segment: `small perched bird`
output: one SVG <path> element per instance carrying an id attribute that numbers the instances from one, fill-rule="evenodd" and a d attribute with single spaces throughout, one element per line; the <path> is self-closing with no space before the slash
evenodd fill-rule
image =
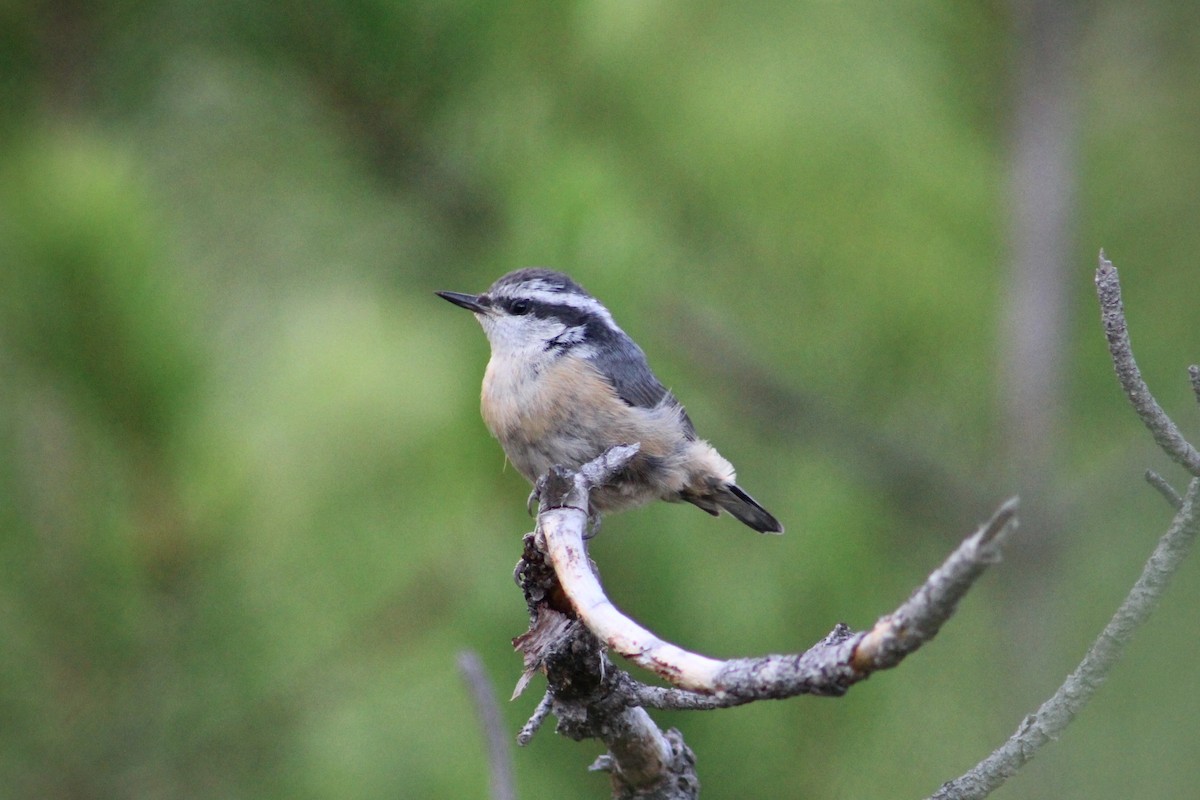
<path id="1" fill-rule="evenodd" d="M 697 434 L 683 406 L 652 372 L 642 350 L 614 321 L 608 309 L 565 274 L 547 269 L 527 268 L 507 273 L 481 295 L 439 291 L 437 295 L 474 313 L 490 342 L 491 356 L 483 380 L 481 406 L 483 420 L 517 470 L 532 484 L 554 464 L 576 469 L 613 445 L 640 443 L 640 451 L 611 482 L 591 492 L 592 515 L 639 506 L 657 499 L 689 502 L 715 516 L 723 510 L 760 533 L 783 533 L 783 525 L 737 485 L 733 466 Z"/>

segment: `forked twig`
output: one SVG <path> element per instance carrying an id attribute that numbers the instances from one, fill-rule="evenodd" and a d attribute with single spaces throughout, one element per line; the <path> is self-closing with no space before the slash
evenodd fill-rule
<path id="1" fill-rule="evenodd" d="M 1075 670 L 1036 712 L 1026 717 L 1012 737 L 964 775 L 945 784 L 928 800 L 977 800 L 988 795 L 1028 762 L 1044 744 L 1057 738 L 1101 687 L 1135 632 L 1155 609 L 1171 578 L 1191 550 L 1200 526 L 1200 477 L 1194 477 L 1182 499 L 1164 478 L 1147 470 L 1146 478 L 1177 510 L 1171 524 L 1146 563 L 1138 580 Z M 1101 250 L 1095 281 L 1109 350 L 1119 380 L 1134 409 L 1163 451 L 1191 472 L 1200 476 L 1200 456 L 1157 403 L 1141 376 L 1132 353 L 1116 270 Z M 1193 367 L 1189 369 L 1193 388 L 1200 399 L 1200 371 Z"/>

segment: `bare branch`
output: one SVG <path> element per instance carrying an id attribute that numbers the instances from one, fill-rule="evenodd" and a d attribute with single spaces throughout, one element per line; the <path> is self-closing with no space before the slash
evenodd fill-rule
<path id="1" fill-rule="evenodd" d="M 550 689 L 518 739 L 527 742 L 550 710 L 558 717 L 557 732 L 575 738 L 601 738 L 610 750 L 593 766 L 613 773 L 614 796 L 689 800 L 699 793 L 692 754 L 677 731 L 660 732 L 644 710 L 649 707 L 699 710 L 737 705 L 759 699 L 788 697 L 800 694 L 839 695 L 876 670 L 889 668 L 934 636 L 961 598 L 987 566 L 997 561 L 1004 541 L 1016 525 L 1016 498 L 1004 503 L 989 522 L 966 540 L 896 612 L 880 620 L 870 632 L 855 633 L 840 623 L 827 637 L 804 653 L 722 661 L 693 653 L 664 641 L 623 615 L 604 594 L 587 553 L 583 534 L 587 523 L 588 491 L 626 463 L 637 450 L 635 445 L 612 449 L 577 473 L 556 466 L 539 483 L 540 507 L 537 530 L 525 538 L 525 551 L 515 575 L 531 611 L 530 630 L 513 641 L 525 656 L 525 669 L 518 692 L 535 671 L 545 671 Z M 614 666 L 606 653 L 611 650 L 671 681 L 676 688 L 647 687 Z"/>
<path id="2" fill-rule="evenodd" d="M 488 678 L 481 660 L 475 652 L 468 650 L 459 654 L 458 665 L 463 678 L 471 693 L 486 738 L 490 780 L 490 795 L 493 800 L 516 800 L 515 781 L 511 754 L 494 690 Z"/>
<path id="3" fill-rule="evenodd" d="M 559 716 L 558 732 L 575 739 L 600 738 L 607 744 L 613 757 L 607 768 L 635 786 L 653 786 L 667 773 L 672 754 L 669 743 L 642 709 L 610 700 L 619 672 L 613 667 L 600 642 L 580 623 L 549 607 L 543 607 L 527 633 L 513 641 L 525 655 L 527 672 L 535 667 L 546 672 L 550 688 L 519 736 L 523 744 L 528 742 L 550 710 Z"/>
<path id="4" fill-rule="evenodd" d="M 609 750 L 591 768 L 610 772 L 615 797 L 645 800 L 696 800 L 700 786 L 695 774 L 695 758 L 677 731 L 660 731 L 643 708 L 627 702 L 620 686 L 629 680 L 626 674 L 614 667 L 599 641 L 581 624 L 574 622 L 569 626 L 557 628 L 561 635 L 555 642 L 544 644 L 541 668 L 545 670 L 550 689 L 518 739 L 526 743 L 550 710 L 558 717 L 557 732 L 574 739 L 597 738 L 604 742 Z M 558 614 L 545 607 L 543 613 Z"/>
<path id="5" fill-rule="evenodd" d="M 567 489 L 568 473 L 552 471 L 547 479 L 545 496 L 559 498 L 554 507 L 544 507 L 539 516 L 539 533 L 544 539 L 548 560 L 574 613 L 608 648 L 684 690 L 715 696 L 721 705 L 734 705 L 756 699 L 789 697 L 801 694 L 839 695 L 874 671 L 891 667 L 934 636 L 976 578 L 997 559 L 1004 540 L 1015 527 L 1016 498 L 1004 503 L 989 522 L 959 547 L 895 613 L 881 619 L 870 632 L 855 634 L 842 625 L 806 653 L 768 656 L 724 661 L 693 653 L 661 639 L 620 612 L 605 595 L 587 557 L 583 536 L 586 502 L 584 479 L 575 478 Z M 650 693 L 657 703 L 695 707 L 695 697 Z"/>
<path id="6" fill-rule="evenodd" d="M 1145 622 L 1161 597 L 1174 573 L 1190 551 L 1200 527 L 1198 500 L 1200 493 L 1200 479 L 1192 479 L 1179 511 L 1147 562 L 1140 577 L 1079 665 L 1059 688 L 1057 692 L 1034 713 L 1026 717 L 1008 741 L 966 774 L 943 785 L 929 800 L 972 800 L 985 797 L 1028 762 L 1042 746 L 1058 737 L 1075 716 L 1090 700 L 1104 682 L 1116 661 L 1120 658 L 1134 631 Z"/>
<path id="7" fill-rule="evenodd" d="M 547 691 L 529 719 L 518 734 L 517 741 L 519 746 L 524 747 L 530 742 L 549 714 L 552 708 L 553 696 L 551 692 Z"/>
<path id="8" fill-rule="evenodd" d="M 1156 489 L 1177 512 L 1182 507 L 1183 503 L 1182 498 L 1172 485 L 1164 478 L 1152 470 L 1147 469 L 1145 473 L 1145 478 L 1150 485 Z"/>
<path id="9" fill-rule="evenodd" d="M 588 490 L 606 483 L 640 451 L 640 443 L 633 443 L 610 447 L 595 459 L 583 465 L 578 472 L 584 489 Z"/>
<path id="10" fill-rule="evenodd" d="M 1189 377 L 1197 402 L 1200 402 L 1200 365 L 1192 365 L 1188 367 Z"/>
<path id="11" fill-rule="evenodd" d="M 942 624 L 952 615 L 959 600 L 989 565 L 999 561 L 1001 545 L 1016 527 L 1017 497 L 1012 497 L 1000 506 L 989 521 L 975 534 L 964 542 L 895 613 L 880 620 L 861 642 L 855 654 L 855 667 L 867 673 L 894 666 L 905 656 L 936 635 Z"/>
<path id="12" fill-rule="evenodd" d="M 1024 719 L 1016 732 L 999 748 L 964 775 L 943 785 L 930 800 L 969 800 L 986 797 L 1029 761 L 1043 745 L 1057 737 L 1101 687 L 1134 633 L 1152 613 L 1175 571 L 1187 556 L 1200 529 L 1200 477 L 1193 478 L 1183 498 L 1165 479 L 1149 469 L 1145 477 L 1178 511 L 1147 562 L 1140 577 L 1080 663 L 1048 701 Z M 1163 451 L 1195 475 L 1200 476 L 1200 456 L 1153 398 L 1136 365 L 1129 340 L 1116 270 L 1101 250 L 1095 279 L 1109 351 L 1119 380 L 1134 409 Z M 1188 368 L 1194 390 L 1200 400 L 1200 369 Z"/>
<path id="13" fill-rule="evenodd" d="M 1102 319 L 1111 357 L 1119 380 L 1134 409 L 1164 452 L 1195 476 L 1200 476 L 1200 454 L 1185 438 L 1154 398 L 1142 377 L 1132 352 L 1123 306 L 1117 271 L 1101 250 L 1095 280 L 1100 303 Z"/>
<path id="14" fill-rule="evenodd" d="M 626 674 L 621 689 L 628 703 L 649 708 L 677 710 L 709 710 L 739 704 L 730 702 L 730 698 L 719 698 L 713 695 L 695 692 L 669 687 L 650 686 L 639 682 Z"/>

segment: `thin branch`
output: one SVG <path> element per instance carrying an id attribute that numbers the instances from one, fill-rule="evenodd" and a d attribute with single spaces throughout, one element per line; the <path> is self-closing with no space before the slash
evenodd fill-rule
<path id="1" fill-rule="evenodd" d="M 715 696 L 671 687 L 650 686 L 637 681 L 625 674 L 621 690 L 628 704 L 664 710 L 708 710 L 730 706 L 727 698 L 719 698 Z"/>
<path id="2" fill-rule="evenodd" d="M 511 751 L 504 730 L 501 714 L 494 690 L 489 680 L 481 660 L 475 652 L 468 650 L 459 654 L 458 663 L 461 674 L 471 693 L 486 738 L 489 768 L 491 796 L 494 800 L 516 800 L 516 794 Z"/>
<path id="3" fill-rule="evenodd" d="M 1171 484 L 1164 478 L 1154 471 L 1148 469 L 1145 473 L 1145 478 L 1148 483 L 1160 493 L 1173 508 L 1177 511 L 1182 508 L 1183 503 L 1183 499 Z"/>
<path id="4" fill-rule="evenodd" d="M 1105 681 L 1113 666 L 1123 653 L 1134 631 L 1145 622 L 1161 597 L 1174 573 L 1190 551 L 1200 528 L 1198 501 L 1200 494 L 1200 479 L 1192 479 L 1179 511 L 1147 562 L 1140 577 L 1079 665 L 1053 695 L 1034 713 L 1024 719 L 1018 729 L 1002 746 L 964 775 L 943 785 L 929 800 L 972 800 L 985 797 L 1028 762 L 1042 746 L 1058 737 L 1075 716 L 1090 700 Z"/>
<path id="5" fill-rule="evenodd" d="M 1152 553 L 1136 583 L 1080 663 L 1048 701 L 1024 720 L 1015 733 L 999 748 L 964 775 L 943 785 L 929 800 L 973 800 L 987 796 L 1027 763 L 1045 743 L 1057 738 L 1100 688 L 1135 632 L 1150 616 L 1175 572 L 1191 550 L 1200 527 L 1200 477 L 1194 477 L 1182 499 L 1167 481 L 1153 471 L 1146 471 L 1146 478 L 1177 510 L 1171 524 Z M 1119 380 L 1134 409 L 1163 451 L 1195 475 L 1200 476 L 1200 455 L 1184 437 L 1155 400 L 1141 376 L 1133 356 L 1124 315 L 1117 272 L 1101 250 L 1095 279 L 1109 351 Z M 1195 367 L 1188 368 L 1194 390 L 1200 400 L 1200 370 Z"/>
<path id="6" fill-rule="evenodd" d="M 1200 365 L 1192 365 L 1188 367 L 1189 378 L 1193 391 L 1198 403 L 1200 403 Z"/>
<path id="7" fill-rule="evenodd" d="M 1143 379 L 1133 356 L 1121 295 L 1121 290 L 1117 271 L 1101 250 L 1095 281 L 1100 302 L 1102 319 L 1111 357 L 1119 380 L 1134 409 L 1164 452 L 1195 476 L 1200 476 L 1200 454 L 1183 436 L 1155 399 Z"/>
<path id="8" fill-rule="evenodd" d="M 1014 496 L 1001 505 L 990 520 L 960 546 L 895 613 L 882 619 L 863 640 L 855 654 L 855 666 L 866 673 L 895 666 L 905 656 L 936 635 L 941 626 L 953 613 L 958 602 L 988 566 L 999 561 L 1002 543 L 1015 530 L 1018 499 Z"/>
<path id="9" fill-rule="evenodd" d="M 517 740 L 518 745 L 524 747 L 530 742 L 551 711 L 553 702 L 553 694 L 548 690 L 538 704 L 530 718 L 522 728 L 518 735 Z"/>

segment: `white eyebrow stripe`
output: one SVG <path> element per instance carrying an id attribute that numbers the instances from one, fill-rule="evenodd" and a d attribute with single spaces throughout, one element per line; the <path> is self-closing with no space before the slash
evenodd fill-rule
<path id="1" fill-rule="evenodd" d="M 620 331 L 608 310 L 596 299 L 586 295 L 582 295 L 572 292 L 554 291 L 542 288 L 551 285 L 541 281 L 533 281 L 515 288 L 511 291 L 501 291 L 500 293 L 512 298 L 519 297 L 553 306 L 566 306 L 587 312 L 599 318 L 612 330 Z"/>

